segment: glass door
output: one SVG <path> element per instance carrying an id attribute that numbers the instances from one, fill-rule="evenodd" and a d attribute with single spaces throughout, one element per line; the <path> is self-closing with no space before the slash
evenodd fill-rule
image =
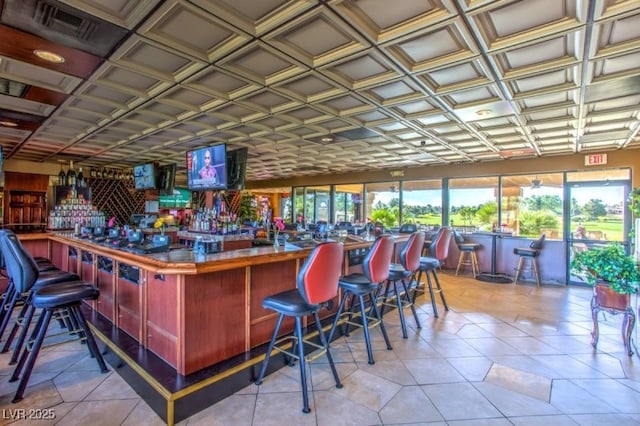
<path id="1" fill-rule="evenodd" d="M 631 216 L 625 204 L 629 191 L 630 185 L 629 181 L 594 181 L 568 182 L 566 187 L 568 192 L 567 201 L 569 205 L 569 217 L 567 233 L 567 270 L 568 282 L 574 284 L 581 284 L 585 281 L 571 274 L 569 265 L 575 253 L 606 244 L 618 243 L 624 245 L 627 250 L 629 249 L 628 235 L 631 228 Z"/>

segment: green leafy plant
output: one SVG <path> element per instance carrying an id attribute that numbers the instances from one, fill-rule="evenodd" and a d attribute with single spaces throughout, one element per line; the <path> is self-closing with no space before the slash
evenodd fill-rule
<path id="1" fill-rule="evenodd" d="M 634 188 L 629 194 L 627 202 L 630 210 L 635 217 L 640 217 L 640 188 Z"/>
<path id="2" fill-rule="evenodd" d="M 601 281 L 607 282 L 613 290 L 621 294 L 629 294 L 638 292 L 638 285 L 640 281 L 640 274 L 637 263 L 634 258 L 626 254 L 624 247 L 619 244 L 607 244 L 609 245 L 597 246 L 575 254 L 570 264 L 570 268 L 574 274 L 586 280 L 590 285 L 594 285 Z"/>

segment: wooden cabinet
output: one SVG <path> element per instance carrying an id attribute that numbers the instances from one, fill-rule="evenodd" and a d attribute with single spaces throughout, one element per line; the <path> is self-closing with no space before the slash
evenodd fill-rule
<path id="1" fill-rule="evenodd" d="M 81 262 L 80 275 L 81 279 L 90 283 L 95 283 L 95 255 L 91 252 L 86 251 L 82 251 L 81 256 Z"/>
<path id="2" fill-rule="evenodd" d="M 100 291 L 100 295 L 97 301 L 97 311 L 113 322 L 115 323 L 115 316 L 114 312 L 115 304 L 115 276 L 113 272 L 113 267 L 114 263 L 112 259 L 102 256 L 98 256 L 97 259 L 96 285 Z"/>
<path id="3" fill-rule="evenodd" d="M 8 192 L 8 196 L 5 202 L 6 209 L 5 216 L 5 226 L 16 232 L 26 232 L 43 231 L 46 226 L 47 209 L 46 206 L 46 192 L 12 190 Z"/>
<path id="4" fill-rule="evenodd" d="M 139 342 L 144 342 L 141 338 L 142 334 L 141 308 L 143 304 L 142 301 L 142 285 L 144 278 L 139 269 L 130 265 L 123 263 L 119 263 L 116 290 L 116 300 L 117 324 L 120 328 Z"/>
<path id="5" fill-rule="evenodd" d="M 78 251 L 76 248 L 68 246 L 68 251 L 68 257 L 67 255 L 68 263 L 61 269 L 80 275 L 79 259 L 78 255 Z"/>
<path id="6" fill-rule="evenodd" d="M 177 303 L 178 297 L 178 275 L 153 274 L 149 272 L 147 278 L 146 290 L 147 312 L 146 329 L 147 347 L 171 365 L 176 365 L 178 357 L 178 307 Z"/>

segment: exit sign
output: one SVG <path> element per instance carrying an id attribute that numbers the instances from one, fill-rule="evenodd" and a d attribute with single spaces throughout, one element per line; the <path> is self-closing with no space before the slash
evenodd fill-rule
<path id="1" fill-rule="evenodd" d="M 602 165 L 606 165 L 607 163 L 607 154 L 591 154 L 589 155 L 585 155 L 585 166 Z"/>

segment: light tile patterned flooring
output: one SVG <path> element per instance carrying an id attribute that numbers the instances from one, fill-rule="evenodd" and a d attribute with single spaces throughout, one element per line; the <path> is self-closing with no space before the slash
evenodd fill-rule
<path id="1" fill-rule="evenodd" d="M 439 302 L 440 318 L 434 318 L 430 302 L 421 296 L 419 313 L 423 328 L 418 331 L 408 309 L 409 338 L 402 340 L 397 312 L 389 312 L 385 317 L 394 349 L 387 351 L 379 331 L 373 330 L 376 365 L 368 365 L 361 330 L 333 343 L 332 350 L 344 388 L 336 389 L 325 358 L 317 359 L 310 367 L 312 412 L 303 414 L 298 368 L 284 368 L 266 378 L 260 387 L 250 384 L 239 392 L 179 423 L 185 425 L 392 425 L 396 424 L 463 425 L 640 425 L 640 361 L 637 355 L 629 357 L 625 354 L 620 335 L 621 317 L 608 315 L 601 319 L 601 335 L 597 352 L 590 345 L 591 319 L 589 305 L 591 292 L 588 288 L 490 284 L 444 272 L 440 276 L 451 310 L 446 313 Z M 18 404 L 10 404 L 15 385 L 6 381 L 11 371 L 5 355 L 0 356 L 0 424 L 9 424 L 17 409 L 52 408 L 56 418 L 51 421 L 15 421 L 14 425 L 159 425 L 164 424 L 116 372 L 101 374 L 94 360 L 88 357 L 84 346 L 72 342 L 41 352 L 24 400 Z"/>

